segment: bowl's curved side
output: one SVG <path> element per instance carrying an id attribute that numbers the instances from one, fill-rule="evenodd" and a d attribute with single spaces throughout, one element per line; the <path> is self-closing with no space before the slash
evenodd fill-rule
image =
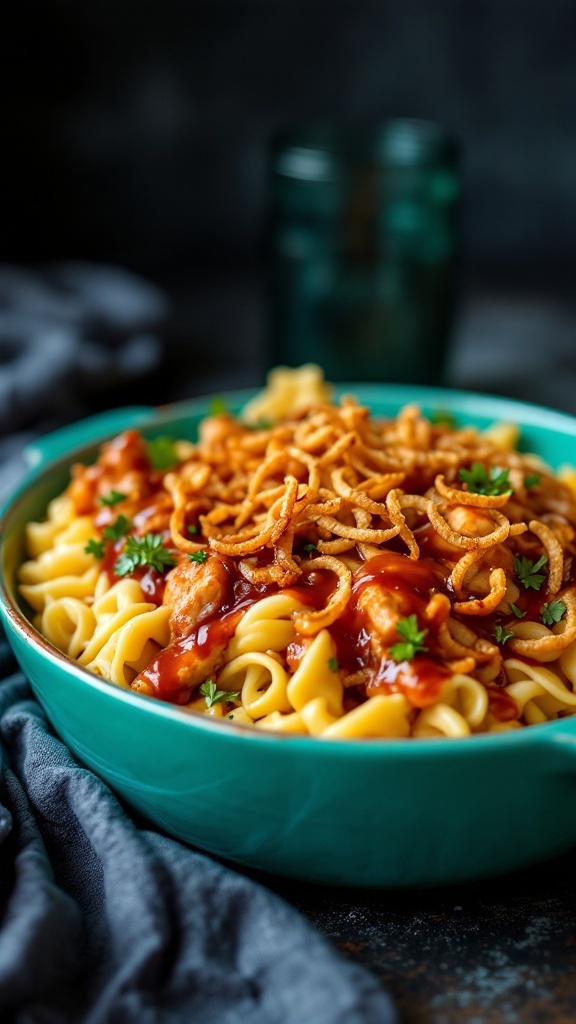
<path id="1" fill-rule="evenodd" d="M 552 743 L 548 726 L 486 744 L 482 738 L 449 742 L 329 743 L 311 739 L 270 737 L 158 709 L 153 702 L 66 668 L 56 656 L 48 657 L 9 623 L 9 637 L 19 660 L 57 733 L 77 756 L 138 811 L 175 836 L 212 853 L 250 867 L 315 882 L 353 886 L 406 886 L 456 883 L 520 867 L 552 855 L 576 843 L 576 808 L 572 797 L 576 767 L 576 740 L 573 736 L 571 772 L 560 745 Z"/>

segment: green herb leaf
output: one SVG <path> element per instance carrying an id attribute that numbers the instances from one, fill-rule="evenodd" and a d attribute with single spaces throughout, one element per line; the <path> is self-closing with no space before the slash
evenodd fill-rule
<path id="1" fill-rule="evenodd" d="M 269 430 L 273 428 L 274 424 L 272 420 L 261 419 L 250 425 L 250 429 L 255 431 L 260 430 Z"/>
<path id="2" fill-rule="evenodd" d="M 102 559 L 104 555 L 104 548 L 105 546 L 103 541 L 98 541 L 92 538 L 87 543 L 84 548 L 84 550 L 87 554 L 91 554 L 97 559 Z"/>
<path id="3" fill-rule="evenodd" d="M 199 527 L 196 525 L 189 525 L 187 528 L 187 532 L 191 535 L 197 535 L 199 532 Z"/>
<path id="4" fill-rule="evenodd" d="M 516 618 L 520 619 L 524 618 L 527 613 L 522 611 L 514 604 L 510 604 L 510 609 Z"/>
<path id="5" fill-rule="evenodd" d="M 524 480 L 524 484 L 525 488 L 529 489 L 538 486 L 541 482 L 541 476 L 538 472 L 525 476 Z"/>
<path id="6" fill-rule="evenodd" d="M 189 560 L 194 563 L 198 563 L 201 564 L 207 562 L 208 555 L 206 551 L 202 550 L 188 555 Z"/>
<path id="7" fill-rule="evenodd" d="M 331 657 L 328 661 L 328 666 L 330 671 L 335 673 L 339 671 L 339 663 L 336 657 Z"/>
<path id="8" fill-rule="evenodd" d="M 304 551 L 311 553 L 317 550 L 317 545 L 313 543 L 308 543 L 304 545 Z"/>
<path id="9" fill-rule="evenodd" d="M 104 528 L 103 535 L 106 539 L 114 542 L 119 540 L 127 534 L 131 527 L 131 524 L 129 519 L 123 515 L 119 515 L 115 521 L 115 522 Z"/>
<path id="10" fill-rule="evenodd" d="M 459 469 L 459 478 L 465 483 L 469 492 L 492 496 L 513 492 L 509 480 L 509 470 L 503 470 L 498 467 L 490 467 L 488 471 L 481 462 L 473 462 L 470 470 Z"/>
<path id="11" fill-rule="evenodd" d="M 535 564 L 525 556 L 514 558 L 514 570 L 518 580 L 526 589 L 531 588 L 539 591 L 545 579 L 545 574 L 542 574 L 538 571 L 545 566 L 548 560 L 544 554 Z"/>
<path id="12" fill-rule="evenodd" d="M 131 554 L 124 553 L 119 556 L 114 565 L 114 574 L 121 577 L 129 574 L 135 571 L 139 564 L 138 558 Z"/>
<path id="13" fill-rule="evenodd" d="M 562 600 L 557 599 L 543 606 L 540 617 L 542 622 L 547 626 L 551 626 L 561 620 L 567 611 L 567 607 Z"/>
<path id="14" fill-rule="evenodd" d="M 228 414 L 228 408 L 225 399 L 221 396 L 214 396 L 210 402 L 210 416 L 216 416 Z"/>
<path id="15" fill-rule="evenodd" d="M 150 463 L 153 469 L 160 471 L 166 471 L 175 467 L 180 461 L 177 455 L 174 439 L 168 436 L 161 436 L 147 442 L 147 452 Z"/>
<path id="16" fill-rule="evenodd" d="M 455 429 L 457 426 L 457 421 L 454 415 L 450 411 L 440 409 L 433 412 L 430 416 L 430 422 L 435 425 L 440 426 L 445 426 L 450 429 Z"/>
<path id="17" fill-rule="evenodd" d="M 428 629 L 418 630 L 418 624 L 416 614 L 412 614 L 407 617 L 402 619 L 398 622 L 397 629 L 398 634 L 402 637 L 405 642 L 400 642 L 392 646 L 389 653 L 394 660 L 398 662 L 406 660 L 411 660 L 417 653 L 429 651 L 428 649 L 422 642 L 428 632 Z"/>
<path id="18" fill-rule="evenodd" d="M 139 567 L 149 566 L 158 572 L 162 572 L 176 564 L 171 554 L 162 544 L 162 535 L 149 533 L 142 538 L 131 536 L 127 539 L 125 550 L 115 563 L 114 572 L 116 576 L 123 576 L 135 571 Z"/>
<path id="19" fill-rule="evenodd" d="M 126 499 L 127 495 L 112 489 L 108 495 L 101 496 L 99 500 L 100 504 L 107 506 L 113 506 L 118 503 Z"/>
<path id="20" fill-rule="evenodd" d="M 496 641 L 499 645 L 503 645 L 510 639 L 515 637 L 514 631 L 512 632 L 503 627 L 497 625 L 495 628 L 494 633 Z"/>
<path id="21" fill-rule="evenodd" d="M 198 691 L 205 697 L 206 705 L 209 708 L 218 703 L 234 703 L 238 702 L 240 695 L 240 691 L 233 692 L 218 690 L 213 680 L 209 679 L 202 683 Z"/>

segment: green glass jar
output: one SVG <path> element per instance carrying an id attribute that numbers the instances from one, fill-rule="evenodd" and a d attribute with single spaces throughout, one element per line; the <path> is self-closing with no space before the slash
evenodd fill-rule
<path id="1" fill-rule="evenodd" d="M 441 383 L 454 311 L 459 240 L 459 152 L 456 142 L 434 123 L 397 119 L 375 130 L 344 130 L 327 127 L 295 130 L 276 138 L 272 150 L 272 274 L 269 363 L 295 366 L 312 360 L 322 365 L 329 379 L 419 383 Z"/>

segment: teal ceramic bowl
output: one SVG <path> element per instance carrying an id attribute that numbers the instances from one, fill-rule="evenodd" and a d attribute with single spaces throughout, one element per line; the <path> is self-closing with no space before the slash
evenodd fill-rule
<path id="1" fill-rule="evenodd" d="M 278 736 L 184 713 L 173 707 L 119 688 L 87 673 L 50 646 L 27 622 L 15 590 L 15 572 L 24 555 L 24 523 L 43 515 L 48 501 L 65 487 L 71 462 L 93 458 L 98 444 L 128 426 L 137 426 L 148 435 L 194 436 L 198 420 L 210 410 L 204 399 L 162 409 L 128 408 L 77 423 L 38 442 L 26 453 L 33 468 L 2 511 L 0 610 L 11 645 L 54 729 L 81 762 L 90 767 L 133 807 L 172 835 L 239 864 L 314 882 L 359 886 L 404 886 L 455 883 L 518 868 L 558 853 L 576 844 L 576 717 L 507 733 L 454 740 L 413 740 L 327 741 L 295 736 Z M 416 401 L 427 414 L 439 409 L 453 412 L 460 421 L 484 427 L 496 421 L 513 421 L 522 428 L 522 448 L 537 452 L 555 468 L 566 462 L 576 463 L 576 420 L 556 412 L 492 397 L 422 388 L 351 385 L 345 387 L 379 414 L 395 414 L 401 405 Z M 229 408 L 238 409 L 251 394 L 228 395 Z"/>

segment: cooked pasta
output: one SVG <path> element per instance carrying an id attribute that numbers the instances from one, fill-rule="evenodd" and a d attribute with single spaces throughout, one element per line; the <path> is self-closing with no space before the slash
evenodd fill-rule
<path id="1" fill-rule="evenodd" d="M 236 418 L 225 412 L 207 417 L 200 425 L 198 441 L 147 440 L 130 430 L 104 445 L 94 465 L 75 465 L 67 491 L 48 506 L 46 521 L 27 525 L 28 560 L 19 569 L 20 592 L 35 614 L 34 624 L 52 644 L 89 671 L 133 691 L 258 730 L 331 739 L 461 737 L 536 724 L 576 713 L 576 491 L 574 472 L 566 469 L 561 480 L 537 457 L 516 451 L 517 429 L 504 423 L 485 431 L 426 418 L 415 405 L 403 408 L 395 419 L 378 419 L 350 396 L 335 405 L 316 367 L 275 371 L 269 388 Z"/>

